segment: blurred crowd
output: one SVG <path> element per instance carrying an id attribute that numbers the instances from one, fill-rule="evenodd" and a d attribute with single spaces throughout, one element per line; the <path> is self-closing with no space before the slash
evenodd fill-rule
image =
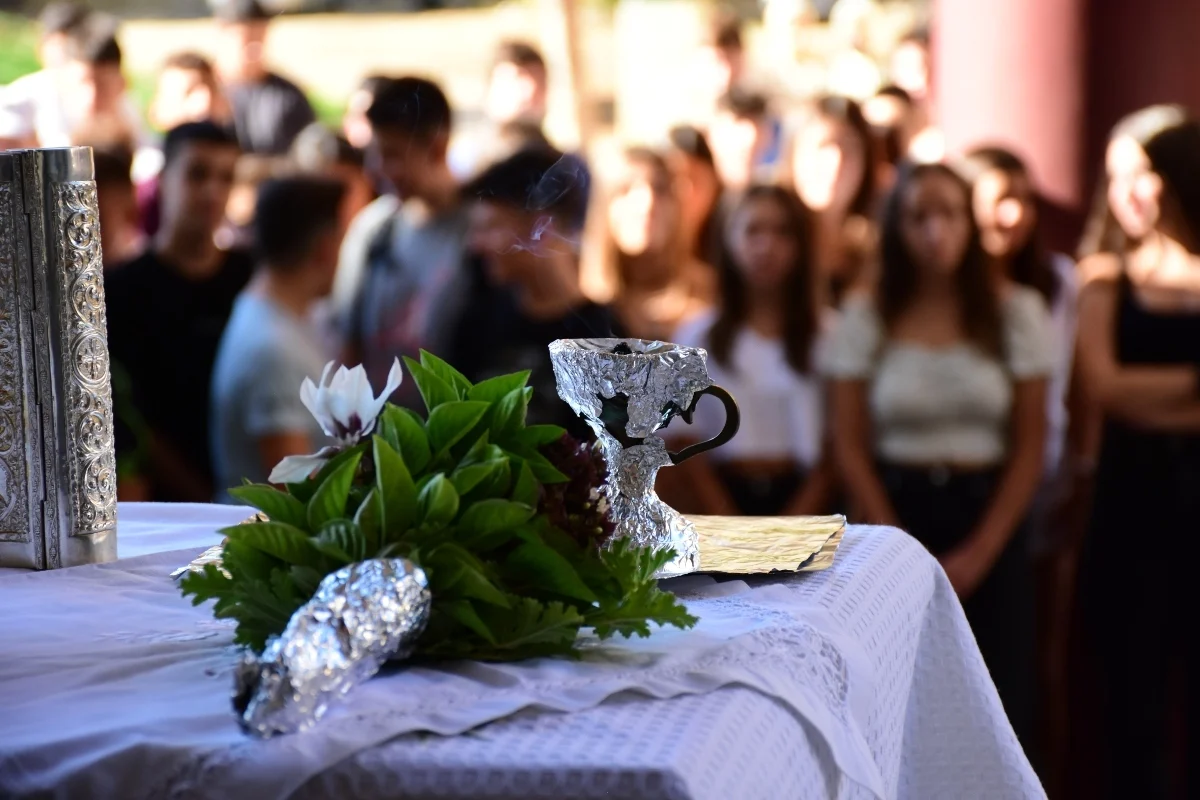
<path id="1" fill-rule="evenodd" d="M 893 60 L 897 78 L 861 101 L 834 95 L 801 98 L 801 113 L 747 81 L 741 27 L 719 16 L 699 48 L 712 101 L 706 112 L 603 164 L 557 149 L 545 133 L 548 66 L 534 45 L 510 41 L 499 46 L 488 82 L 487 127 L 472 137 L 455 136 L 455 112 L 438 84 L 419 76 L 369 75 L 348 100 L 341 131 L 317 124 L 304 93 L 262 61 L 270 17 L 252 0 L 230 0 L 216 19 L 217 57 L 178 52 L 162 65 L 149 117 L 160 137 L 144 129 L 127 96 L 115 23 L 99 14 L 55 3 L 42 15 L 42 70 L 0 90 L 0 146 L 89 145 L 95 149 L 123 499 L 209 502 L 246 478 L 261 482 L 284 456 L 316 452 L 328 441 L 299 400 L 298 385 L 332 361 L 363 365 L 380 388 L 395 357 L 430 349 L 474 380 L 531 369 L 530 419 L 589 433 L 556 396 L 546 345 L 558 338 L 624 336 L 666 340 L 707 348 L 712 379 L 737 397 L 743 426 L 732 443 L 663 473 L 659 493 L 684 513 L 764 515 L 846 513 L 852 521 L 899 525 L 929 547 L 957 591 L 1013 725 L 1040 767 L 1047 699 L 1039 693 L 1039 665 L 1063 665 L 1073 630 L 1097 676 L 1098 721 L 1114 756 L 1102 764 L 1112 796 L 1166 797 L 1179 750 L 1173 714 L 1196 668 L 1170 610 L 1182 608 L 1189 558 L 1164 548 L 1129 547 L 1147 529 L 1193 531 L 1200 515 L 1200 125 L 1187 109 L 1165 105 L 1134 112 L 1113 129 L 1093 217 L 1077 254 L 1047 252 L 1039 234 L 1039 187 L 1018 153 L 984 142 L 967 153 L 945 155 L 928 104 L 928 40 L 919 30 L 902 41 Z M 725 423 L 718 403 L 705 401 L 690 426 L 675 424 L 662 433 L 674 447 L 713 437 Z M 408 379 L 393 400 L 417 408 L 421 397 Z"/>

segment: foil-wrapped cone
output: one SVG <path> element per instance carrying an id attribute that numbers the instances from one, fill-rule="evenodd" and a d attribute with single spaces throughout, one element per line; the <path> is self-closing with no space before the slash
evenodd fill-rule
<path id="1" fill-rule="evenodd" d="M 295 612 L 283 634 L 269 641 L 261 657 L 246 654 L 235 673 L 234 705 L 244 730 L 262 738 L 305 730 L 323 715 L 329 704 L 375 674 L 386 660 L 408 656 L 428 621 L 431 599 L 425 572 L 406 559 L 374 559 L 347 566 L 325 577 L 312 599 Z"/>
<path id="2" fill-rule="evenodd" d="M 610 469 L 604 489 L 610 502 L 617 535 L 633 539 L 639 545 L 656 549 L 673 548 L 677 556 L 659 572 L 659 578 L 691 573 L 700 567 L 697 533 L 691 523 L 659 498 L 653 489 L 658 470 L 728 440 L 737 430 L 736 406 L 726 392 L 714 386 L 708 375 L 705 350 L 656 341 L 629 339 L 558 340 L 549 346 L 560 398 L 589 423 L 599 440 Z M 726 429 L 718 438 L 673 455 L 656 433 L 678 415 L 689 421 L 699 395 L 706 393 L 722 394 L 729 416 Z"/>

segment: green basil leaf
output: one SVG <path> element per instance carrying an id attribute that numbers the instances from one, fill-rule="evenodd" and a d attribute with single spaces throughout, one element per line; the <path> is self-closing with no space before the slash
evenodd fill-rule
<path id="1" fill-rule="evenodd" d="M 519 443 L 526 447 L 536 448 L 559 441 L 567 433 L 564 428 L 554 425 L 530 425 L 519 431 L 516 436 Z"/>
<path id="2" fill-rule="evenodd" d="M 423 349 L 420 352 L 420 364 L 457 390 L 459 399 L 465 398 L 472 386 L 469 380 L 456 369 L 440 358 Z"/>
<path id="3" fill-rule="evenodd" d="M 437 407 L 444 403 L 457 401 L 459 397 L 457 390 L 450 384 L 418 362 L 408 357 L 403 358 L 413 379 L 416 383 L 428 411 L 432 412 Z"/>
<path id="4" fill-rule="evenodd" d="M 383 541 L 393 541 L 414 526 L 418 518 L 418 492 L 404 459 L 380 437 L 374 437 L 373 442 L 376 477 L 376 486 L 381 504 Z"/>
<path id="5" fill-rule="evenodd" d="M 362 451 L 356 448 L 357 452 L 345 460 L 321 481 L 318 489 L 309 502 L 307 512 L 309 528 L 314 531 L 319 530 L 326 522 L 345 516 L 346 506 L 354 476 L 362 456 Z"/>
<path id="6" fill-rule="evenodd" d="M 594 592 L 587 586 L 567 559 L 555 550 L 542 543 L 528 541 L 519 546 L 509 555 L 504 564 L 506 571 L 510 571 L 535 585 L 539 590 L 547 590 L 560 595 L 588 602 L 596 602 L 598 599 Z"/>
<path id="7" fill-rule="evenodd" d="M 446 452 L 470 432 L 488 410 L 489 403 L 473 401 L 454 401 L 445 403 L 433 409 L 430 413 L 426 428 L 433 451 L 439 455 Z"/>
<path id="8" fill-rule="evenodd" d="M 502 499 L 489 499 L 474 503 L 464 511 L 456 526 L 464 543 L 468 548 L 473 538 L 515 528 L 523 524 L 533 517 L 535 510 L 527 505 Z"/>
<path id="9" fill-rule="evenodd" d="M 516 502 L 532 507 L 537 507 L 539 496 L 539 487 L 536 479 L 528 463 L 522 459 L 520 465 L 510 499 Z"/>
<path id="10" fill-rule="evenodd" d="M 451 475 L 451 481 L 460 497 L 466 495 L 474 489 L 482 482 L 492 477 L 503 469 L 506 463 L 503 459 L 495 461 L 459 467 Z"/>
<path id="11" fill-rule="evenodd" d="M 524 387 L 528 381 L 531 372 L 527 370 L 521 372 L 495 377 L 481 382 L 472 387 L 467 394 L 467 399 L 492 403 L 497 402 L 513 391 Z"/>
<path id="12" fill-rule="evenodd" d="M 543 484 L 568 482 L 569 478 L 558 470 L 543 454 L 536 450 L 522 448 L 519 453 L 511 454 L 522 459 L 527 463 L 536 479 Z"/>
<path id="13" fill-rule="evenodd" d="M 362 532 L 365 550 L 364 558 L 376 557 L 382 545 L 384 526 L 384 519 L 382 493 L 376 485 L 370 490 L 357 510 L 354 521 Z"/>
<path id="14" fill-rule="evenodd" d="M 221 531 L 232 542 L 236 542 L 278 559 L 289 565 L 307 566 L 319 570 L 325 570 L 326 564 L 323 555 L 306 533 L 298 528 L 285 523 L 270 521 L 232 526 Z"/>
<path id="15" fill-rule="evenodd" d="M 432 456 L 427 432 L 420 418 L 404 409 L 389 404 L 381 414 L 379 435 L 395 450 L 402 455 L 411 473 L 419 474 L 428 464 Z"/>
<path id="16" fill-rule="evenodd" d="M 307 566 L 293 565 L 290 569 L 290 574 L 293 581 L 299 590 L 310 598 L 316 591 L 324 577 L 322 573 L 317 570 Z"/>
<path id="17" fill-rule="evenodd" d="M 459 503 L 459 497 L 453 485 L 443 474 L 439 473 L 431 479 L 421 491 L 418 498 L 419 518 L 424 525 L 445 525 L 450 523 L 458 513 Z"/>
<path id="18" fill-rule="evenodd" d="M 249 484 L 229 489 L 229 495 L 259 510 L 272 520 L 300 527 L 307 525 L 307 513 L 305 504 L 292 495 L 265 484 Z"/>
<path id="19" fill-rule="evenodd" d="M 476 612 L 470 601 L 464 600 L 453 600 L 436 603 L 435 609 L 442 612 L 481 637 L 490 644 L 495 645 L 495 639 L 491 632 Z"/>
<path id="20" fill-rule="evenodd" d="M 509 437 L 514 435 L 524 426 L 528 405 L 528 395 L 524 389 L 519 388 L 513 390 L 503 397 L 496 405 L 493 411 L 491 425 L 492 439 L 498 441 L 506 441 Z"/>
<path id="21" fill-rule="evenodd" d="M 366 545 L 361 530 L 357 524 L 348 520 L 335 520 L 322 527 L 315 540 L 316 547 L 330 557 L 340 561 L 345 565 L 360 562 L 366 558 Z"/>
<path id="22" fill-rule="evenodd" d="M 474 568 L 466 565 L 461 565 L 462 575 L 455 587 L 458 592 L 467 597 L 480 600 L 491 605 L 508 608 L 510 604 L 508 598 L 490 581 L 480 572 Z"/>

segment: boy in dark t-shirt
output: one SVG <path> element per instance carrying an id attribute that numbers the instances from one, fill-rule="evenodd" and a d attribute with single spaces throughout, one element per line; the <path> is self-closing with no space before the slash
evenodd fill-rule
<path id="1" fill-rule="evenodd" d="M 222 220 L 240 150 L 232 134 L 210 122 L 185 123 L 167 134 L 164 149 L 165 163 L 161 176 L 162 224 L 147 252 L 105 275 L 108 337 L 114 371 L 127 381 L 142 436 L 120 425 L 115 437 L 118 459 L 134 450 L 146 452 L 145 469 L 153 500 L 208 502 L 212 497 L 212 475 L 209 452 L 209 387 L 217 348 L 235 298 L 250 278 L 254 262 L 248 252 L 219 250 L 213 237 Z"/>
<path id="2" fill-rule="evenodd" d="M 522 151 L 490 167 L 462 190 L 469 209 L 469 248 L 474 266 L 474 284 L 451 350 L 445 357 L 473 381 L 526 369 L 531 370 L 530 386 L 534 389 L 529 406 L 529 423 L 554 423 L 565 427 L 578 437 L 590 436 L 587 428 L 558 397 L 547 346 L 556 339 L 620 336 L 615 319 L 608 307 L 589 301 L 580 289 L 577 250 L 587 193 L 586 182 L 570 157 L 543 147 Z"/>

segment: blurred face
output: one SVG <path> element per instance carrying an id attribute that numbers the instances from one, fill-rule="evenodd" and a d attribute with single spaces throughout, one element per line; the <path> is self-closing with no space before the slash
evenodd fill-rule
<path id="1" fill-rule="evenodd" d="M 67 36 L 63 33 L 56 32 L 44 35 L 39 46 L 39 59 L 45 69 L 54 69 L 60 67 L 65 63 L 66 59 Z"/>
<path id="2" fill-rule="evenodd" d="M 1033 233 L 1037 218 L 1036 198 L 1030 178 L 1022 173 L 1011 173 L 999 170 L 989 170 L 976 181 L 973 192 L 973 211 L 980 230 L 982 244 L 986 252 L 997 258 L 1008 258 L 1022 249 L 1029 241 Z"/>
<path id="3" fill-rule="evenodd" d="M 638 256 L 648 253 L 663 252 L 671 243 L 679 222 L 679 211 L 670 175 L 656 173 L 649 165 L 630 165 L 626 178 L 619 186 L 608 207 L 608 221 L 611 234 L 619 251 L 628 256 Z"/>
<path id="4" fill-rule="evenodd" d="M 720 188 L 719 181 L 714 168 L 701 160 L 682 153 L 676 153 L 671 160 L 679 193 L 681 208 L 682 222 L 685 229 L 693 233 L 699 230 L 710 211 L 717 202 Z"/>
<path id="5" fill-rule="evenodd" d="M 485 104 L 489 118 L 495 122 L 504 123 L 519 121 L 541 122 L 545 115 L 545 77 L 539 70 L 527 69 L 511 63 L 500 63 L 495 66 L 491 74 Z"/>
<path id="6" fill-rule="evenodd" d="M 149 112 L 153 125 L 162 130 L 169 130 L 184 123 L 211 119 L 218 116 L 216 98 L 211 87 L 199 71 L 169 68 L 160 73 L 155 94 Z"/>
<path id="7" fill-rule="evenodd" d="M 219 52 L 221 71 L 232 79 L 242 81 L 253 81 L 261 79 L 267 73 L 264 61 L 267 30 L 267 20 L 246 22 L 226 23 L 219 25 L 220 43 Z"/>
<path id="8" fill-rule="evenodd" d="M 225 217 L 225 211 L 234 182 L 235 170 L 239 156 L 238 148 L 223 144 L 193 142 L 183 146 L 162 172 L 160 180 L 161 203 L 164 229 L 210 236 L 217 231 Z"/>
<path id="9" fill-rule="evenodd" d="M 816 117 L 800 130 L 793 154 L 793 174 L 797 192 L 806 205 L 815 211 L 843 211 L 849 208 L 862 181 L 867 167 L 867 155 L 863 146 L 849 126 L 821 117 Z"/>
<path id="10" fill-rule="evenodd" d="M 422 196 L 425 188 L 429 186 L 438 164 L 445 159 L 445 137 L 439 137 L 431 142 L 424 142 L 415 137 L 387 129 L 374 130 L 369 153 L 371 169 L 385 179 L 400 198 L 405 199 Z"/>
<path id="11" fill-rule="evenodd" d="M 82 119 L 118 113 L 126 87 L 126 82 L 119 65 L 110 63 L 98 64 L 90 64 L 79 61 L 69 61 L 63 68 L 64 89 L 72 110 Z"/>
<path id="12" fill-rule="evenodd" d="M 1162 180 L 1153 170 L 1148 157 L 1138 144 L 1131 138 L 1124 137 L 1111 141 L 1106 154 L 1106 167 L 1108 178 L 1108 204 L 1115 219 L 1127 236 L 1136 240 L 1144 237 L 1153 231 L 1161 216 Z"/>
<path id="13" fill-rule="evenodd" d="M 372 93 L 359 89 L 350 96 L 343 121 L 343 133 L 349 143 L 358 149 L 367 149 L 370 145 L 372 136 L 370 125 L 365 115 L 373 100 Z"/>
<path id="14" fill-rule="evenodd" d="M 799 255 L 796 231 L 791 230 L 787 213 L 774 201 L 768 198 L 759 198 L 744 203 L 731 222 L 729 245 L 733 259 L 747 284 L 758 291 L 772 291 L 780 288 L 796 264 Z"/>
<path id="15" fill-rule="evenodd" d="M 538 223 L 527 214 L 507 206 L 486 202 L 476 202 L 470 209 L 469 218 L 468 249 L 484 261 L 490 280 L 498 286 L 524 282 L 536 274 L 538 256 L 527 247 Z"/>
<path id="16" fill-rule="evenodd" d="M 709 128 L 709 138 L 716 165 L 722 181 L 731 187 L 740 188 L 747 185 L 751 176 L 756 156 L 765 138 L 765 133 L 759 120 L 741 118 L 724 111 L 716 114 Z"/>
<path id="17" fill-rule="evenodd" d="M 942 276 L 953 274 L 959 269 L 970 242 L 972 220 L 968 200 L 960 185 L 948 176 L 934 173 L 925 175 L 910 182 L 902 191 L 900 213 L 901 237 L 909 255 L 918 268 L 928 274 Z"/>

